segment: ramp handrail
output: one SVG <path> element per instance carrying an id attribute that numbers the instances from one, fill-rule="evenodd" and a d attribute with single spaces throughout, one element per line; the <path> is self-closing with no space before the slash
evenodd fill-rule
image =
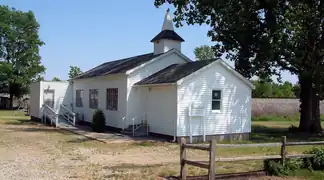
<path id="1" fill-rule="evenodd" d="M 76 114 L 67 107 L 65 105 L 61 104 L 60 107 L 60 111 L 59 111 L 63 118 L 68 121 L 68 122 L 74 126 L 75 126 Z"/>
<path id="2" fill-rule="evenodd" d="M 45 104 L 43 104 L 42 107 L 42 115 L 43 123 L 47 122 L 46 121 L 46 117 L 50 119 L 51 125 L 53 125 L 53 122 L 57 128 L 58 124 L 58 114 L 54 109 L 49 106 Z"/>

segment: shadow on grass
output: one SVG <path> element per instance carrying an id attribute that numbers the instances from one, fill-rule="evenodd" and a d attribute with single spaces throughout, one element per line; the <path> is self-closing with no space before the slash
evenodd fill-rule
<path id="1" fill-rule="evenodd" d="M 78 143 L 93 142 L 101 142 L 103 141 L 99 141 L 95 139 L 92 139 L 87 137 L 81 136 L 83 137 L 77 138 L 70 140 L 64 141 L 67 143 L 75 144 Z"/>
<path id="2" fill-rule="evenodd" d="M 115 170 L 119 169 L 117 170 L 128 169 L 135 169 L 150 168 L 155 168 L 165 166 L 162 164 L 156 164 L 146 165 L 142 165 L 129 163 L 126 163 L 122 164 L 114 166 L 105 166 L 101 168 L 106 169 L 117 169 Z"/>
<path id="3" fill-rule="evenodd" d="M 26 119 L 11 119 L 5 122 L 4 123 L 4 124 L 13 125 L 28 125 L 33 124 L 31 125 L 40 124 L 38 123 L 37 122 Z"/>
<path id="4" fill-rule="evenodd" d="M 32 128 L 34 127 L 26 128 L 20 127 L 17 127 L 13 128 L 7 128 L 13 131 L 22 132 L 36 132 L 53 133 L 57 133 L 65 135 L 71 135 L 71 133 L 67 131 L 62 130 L 53 128 L 39 127 Z"/>
<path id="5" fill-rule="evenodd" d="M 276 142 L 281 141 L 282 136 L 286 136 L 287 137 L 287 141 L 319 141 L 323 139 L 323 137 L 322 136 L 318 136 L 305 133 L 293 133 L 288 131 L 288 128 L 273 127 L 258 125 L 252 125 L 251 141 L 254 142 L 258 143 L 263 142 Z"/>

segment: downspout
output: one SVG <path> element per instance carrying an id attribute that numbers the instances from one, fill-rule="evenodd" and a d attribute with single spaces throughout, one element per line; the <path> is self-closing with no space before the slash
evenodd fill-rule
<path id="1" fill-rule="evenodd" d="M 178 94 L 178 88 L 176 83 L 173 87 L 177 87 L 175 88 L 176 92 L 176 102 L 177 106 L 176 113 L 176 117 L 174 132 L 174 136 L 172 142 L 172 143 L 176 142 L 177 138 L 178 121 L 179 120 L 178 113 L 178 99 L 179 101 Z"/>
<path id="2" fill-rule="evenodd" d="M 71 105 L 72 112 L 74 112 L 74 104 L 73 106 L 74 100 L 74 84 L 73 80 L 70 80 L 71 87 L 72 93 L 71 92 L 72 98 L 71 99 L 72 101 L 70 105 Z"/>

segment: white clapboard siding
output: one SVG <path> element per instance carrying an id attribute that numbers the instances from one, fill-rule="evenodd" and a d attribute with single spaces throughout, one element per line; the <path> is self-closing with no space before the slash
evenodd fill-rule
<path id="1" fill-rule="evenodd" d="M 133 72 L 128 76 L 127 89 L 127 118 L 129 123 L 131 123 L 131 119 L 134 117 L 138 117 L 143 116 L 144 113 L 142 108 L 139 105 L 141 101 L 141 93 L 138 87 L 133 87 L 134 84 L 147 77 L 161 70 L 170 65 L 175 64 L 186 63 L 186 60 L 181 57 L 176 53 L 170 53 L 170 54 L 153 62 L 142 67 Z"/>
<path id="2" fill-rule="evenodd" d="M 213 63 L 211 66 L 207 67 L 202 71 L 196 75 L 186 79 L 182 84 L 178 86 L 178 123 L 177 136 L 189 136 L 189 125 L 188 108 L 192 102 L 202 103 L 204 107 L 204 119 L 205 135 L 223 134 L 249 132 L 251 131 L 251 89 L 248 85 L 238 78 L 229 70 L 223 67 L 222 63 Z M 222 103 L 220 112 L 214 112 L 211 110 L 212 96 L 212 91 L 213 89 L 222 91 Z M 192 126 L 192 135 L 202 135 L 203 130 L 202 121 L 198 118 L 193 118 L 191 122 Z"/>
<path id="3" fill-rule="evenodd" d="M 169 85 L 167 86 L 161 86 L 151 87 L 148 93 L 148 99 L 147 119 L 148 125 L 149 123 L 150 132 L 173 136 L 175 135 L 176 126 L 177 112 L 177 89 L 175 85 Z"/>
<path id="4" fill-rule="evenodd" d="M 124 126 L 122 118 L 126 116 L 126 97 L 127 83 L 125 75 L 110 75 L 106 76 L 92 78 L 76 80 L 74 82 L 74 88 L 73 96 L 74 112 L 79 113 L 84 113 L 84 120 L 88 122 L 92 122 L 92 116 L 95 109 L 89 108 L 89 89 L 98 89 L 98 108 L 104 111 L 106 119 L 106 125 L 114 127 L 121 128 Z M 107 97 L 106 92 L 107 88 L 118 88 L 118 107 L 117 111 L 107 110 L 106 105 L 106 101 Z M 83 107 L 76 107 L 76 90 L 83 90 Z"/>

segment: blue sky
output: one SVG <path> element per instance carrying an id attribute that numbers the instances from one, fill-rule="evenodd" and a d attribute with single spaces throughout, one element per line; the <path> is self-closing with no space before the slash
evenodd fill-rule
<path id="1" fill-rule="evenodd" d="M 126 1 L 118 1 L 96 0 L 92 1 L 80 0 L 57 0 L 53 1 L 33 0 L 0 0 L 0 4 L 7 5 L 23 11 L 31 10 L 35 13 L 36 18 L 40 25 L 40 37 L 45 43 L 40 52 L 43 65 L 47 68 L 45 78 L 49 80 L 55 76 L 64 79 L 68 78 L 69 65 L 74 65 L 79 66 L 81 70 L 85 71 L 101 63 L 144 53 L 148 53 L 153 51 L 153 44 L 149 41 L 161 31 L 165 11 L 169 6 L 172 12 L 172 6 L 165 5 L 159 8 L 154 7 L 154 0 Z M 190 58 L 194 59 L 193 49 L 198 46 L 206 44 L 214 45 L 207 36 L 208 26 L 185 26 L 174 30 L 186 41 L 182 45 L 182 52 Z M 283 80 L 288 80 L 294 83 L 298 80 L 285 71 L 283 74 Z"/>

